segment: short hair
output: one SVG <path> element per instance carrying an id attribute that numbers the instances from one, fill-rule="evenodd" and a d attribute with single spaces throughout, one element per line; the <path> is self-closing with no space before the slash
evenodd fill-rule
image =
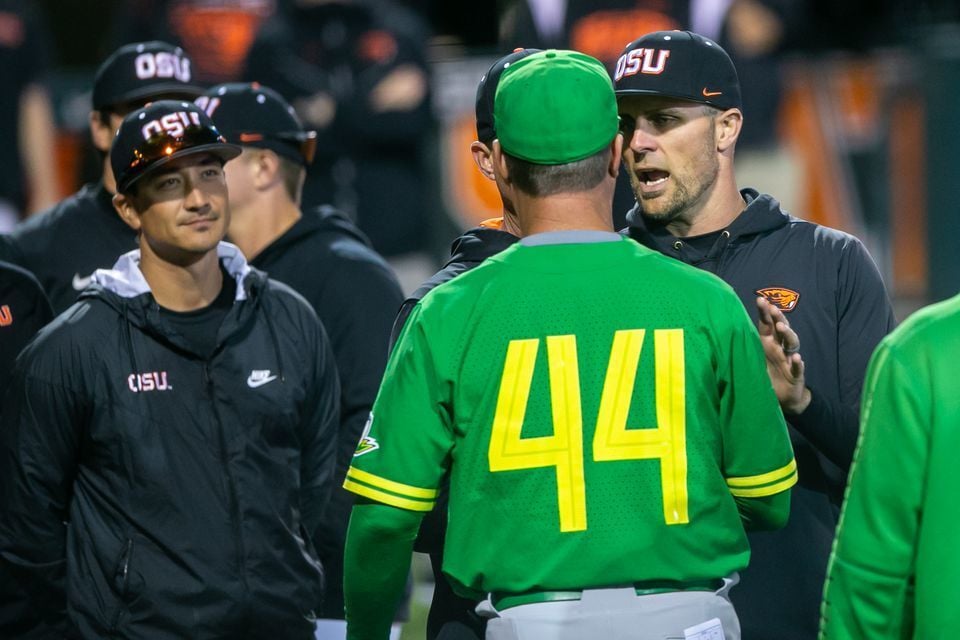
<path id="1" fill-rule="evenodd" d="M 504 152 L 505 158 L 511 181 L 525 193 L 535 196 L 546 196 L 590 190 L 600 184 L 606 175 L 610 156 L 609 145 L 592 155 L 577 161 L 556 165 L 535 164 L 522 160 Z"/>
<path id="2" fill-rule="evenodd" d="M 294 202 L 299 205 L 301 200 L 301 195 L 306 173 L 304 166 L 300 163 L 291 160 L 279 154 L 275 154 L 279 162 L 279 170 L 283 185 L 290 199 Z"/>

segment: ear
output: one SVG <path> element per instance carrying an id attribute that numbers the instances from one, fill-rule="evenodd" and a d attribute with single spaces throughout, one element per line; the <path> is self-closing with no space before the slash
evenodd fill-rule
<path id="1" fill-rule="evenodd" d="M 478 141 L 471 142 L 470 148 L 474 161 L 480 171 L 488 180 L 495 181 L 492 159 L 492 150 L 483 143 Z"/>
<path id="2" fill-rule="evenodd" d="M 252 151 L 253 155 L 246 164 L 250 168 L 252 184 L 258 190 L 264 190 L 271 187 L 281 178 L 280 173 L 280 161 L 279 157 L 275 152 L 265 149 L 252 148 L 244 151 Z"/>
<path id="3" fill-rule="evenodd" d="M 506 184 L 510 184 L 509 170 L 499 140 L 494 140 L 492 144 L 492 150 L 491 165 L 495 178 L 498 177 Z"/>
<path id="4" fill-rule="evenodd" d="M 141 220 L 132 195 L 118 193 L 113 196 L 112 201 L 114 208 L 122 220 L 135 231 L 139 233 L 141 229 Z"/>
<path id="5" fill-rule="evenodd" d="M 734 148 L 742 127 L 742 113 L 739 109 L 733 108 L 723 112 L 717 117 L 715 133 L 717 142 L 717 150 L 722 153 Z"/>
<path id="6" fill-rule="evenodd" d="M 100 112 L 96 111 L 91 111 L 88 118 L 91 137 L 94 146 L 99 150 L 105 153 L 109 152 L 115 133 L 111 128 L 109 124 L 104 124 L 100 118 Z"/>
<path id="7" fill-rule="evenodd" d="M 620 170 L 622 153 L 624 144 L 624 138 L 622 134 L 618 132 L 615 136 L 609 147 L 612 155 L 608 163 L 608 173 L 612 178 L 616 179 Z"/>

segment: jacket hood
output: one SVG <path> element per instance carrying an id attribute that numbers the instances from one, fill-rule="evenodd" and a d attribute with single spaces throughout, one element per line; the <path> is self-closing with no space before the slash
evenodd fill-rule
<path id="1" fill-rule="evenodd" d="M 109 292 L 121 298 L 132 299 L 152 292 L 140 269 L 140 250 L 136 249 L 122 255 L 117 261 L 112 269 L 97 269 L 91 277 L 92 284 L 98 285 L 100 290 Z M 226 270 L 236 281 L 237 285 L 235 301 L 245 300 L 249 295 L 244 285 L 245 278 L 253 271 L 237 246 L 221 241 L 217 248 L 218 259 Z M 91 288 L 80 297 L 86 297 L 97 294 L 97 288 Z"/>
<path id="2" fill-rule="evenodd" d="M 774 230 L 787 224 L 791 217 L 781 210 L 779 201 L 767 194 L 760 194 L 754 189 L 746 188 L 739 191 L 747 204 L 747 206 L 727 229 L 730 243 L 735 243 L 738 238 Z M 647 236 L 673 238 L 663 226 L 644 219 L 638 202 L 628 213 L 626 217 L 629 227 L 630 235 L 636 238 Z"/>

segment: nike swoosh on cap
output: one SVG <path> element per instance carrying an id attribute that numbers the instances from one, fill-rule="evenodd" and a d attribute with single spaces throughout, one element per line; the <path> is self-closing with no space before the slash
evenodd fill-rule
<path id="1" fill-rule="evenodd" d="M 716 91 L 710 92 L 705 86 L 702 91 L 703 96 L 706 97 L 713 97 L 715 96 L 722 95 L 722 91 Z"/>
<path id="2" fill-rule="evenodd" d="M 75 273 L 72 279 L 72 286 L 76 291 L 80 291 L 84 289 L 90 285 L 92 281 L 92 274 L 86 277 L 82 277 L 79 273 Z"/>

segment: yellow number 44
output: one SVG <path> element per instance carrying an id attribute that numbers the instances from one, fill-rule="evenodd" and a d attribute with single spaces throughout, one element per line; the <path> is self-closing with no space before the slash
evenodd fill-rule
<path id="1" fill-rule="evenodd" d="M 584 474 L 582 407 L 575 335 L 546 337 L 554 434 L 549 436 L 523 438 L 521 434 L 530 392 L 540 339 L 510 340 L 504 365 L 488 451 L 490 472 L 555 467 L 561 533 L 587 530 L 586 492 Z M 643 329 L 616 331 L 602 391 L 593 444 L 593 460 L 600 461 L 659 459 L 664 518 L 668 525 L 689 523 L 688 509 L 685 410 L 684 336 L 682 329 L 655 330 L 656 428 L 627 429 L 627 420 L 645 334 Z"/>

